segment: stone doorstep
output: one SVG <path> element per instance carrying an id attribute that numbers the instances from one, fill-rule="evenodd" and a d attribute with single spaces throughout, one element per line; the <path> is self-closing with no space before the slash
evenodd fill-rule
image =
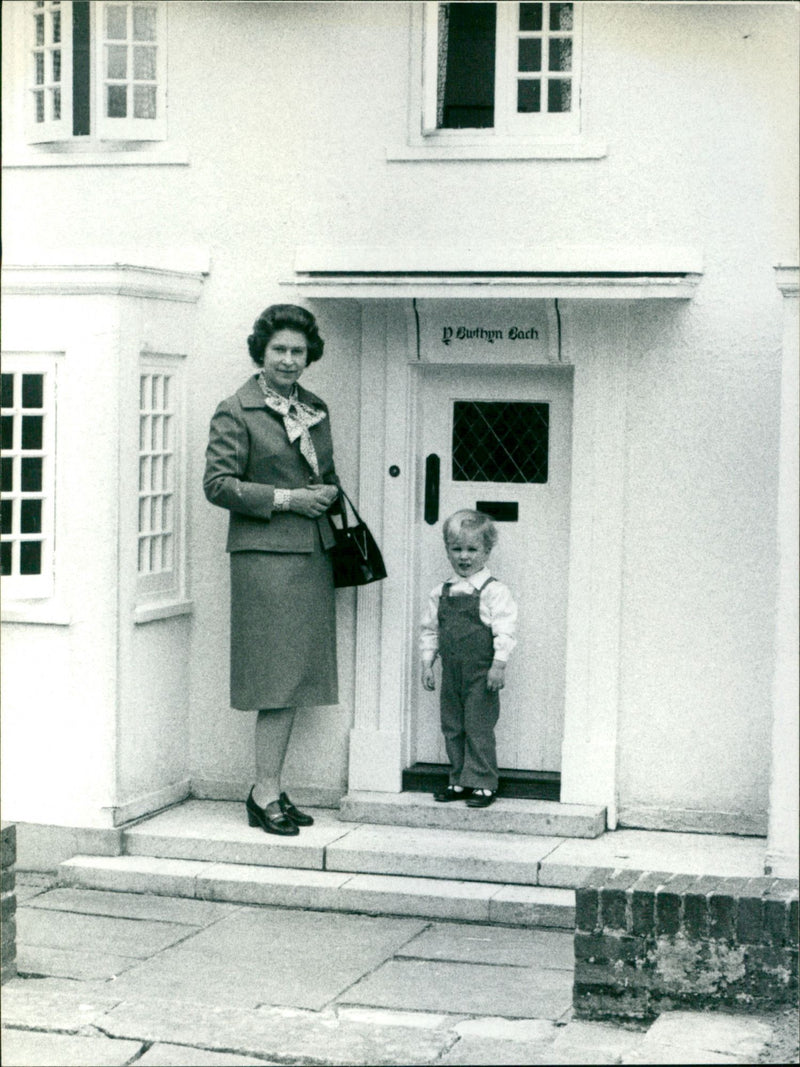
<path id="1" fill-rule="evenodd" d="M 348 822 L 456 830 L 570 838 L 595 838 L 604 833 L 606 826 L 606 808 L 598 805 L 563 804 L 554 801 L 500 798 L 488 809 L 472 809 L 461 803 L 438 804 L 428 793 L 408 792 L 396 794 L 355 791 L 341 798 L 338 819 Z"/>
<path id="2" fill-rule="evenodd" d="M 573 929 L 575 916 L 574 894 L 572 890 L 471 881 L 367 874 L 234 864 L 221 864 L 139 856 L 77 856 L 60 864 L 58 875 L 60 885 L 85 888 L 177 896 L 225 902 L 384 915 L 408 916 L 516 926 Z"/>

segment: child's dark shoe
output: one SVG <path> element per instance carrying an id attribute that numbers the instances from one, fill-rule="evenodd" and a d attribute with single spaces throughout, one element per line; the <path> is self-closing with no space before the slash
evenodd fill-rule
<path id="1" fill-rule="evenodd" d="M 492 804 L 496 798 L 496 791 L 485 789 L 472 789 L 472 794 L 466 802 L 467 806 L 475 808 L 485 808 Z"/>
<path id="2" fill-rule="evenodd" d="M 438 802 L 447 802 L 464 800 L 471 796 L 472 790 L 466 787 L 457 788 L 452 785 L 448 785 L 446 789 L 434 793 L 434 800 Z"/>

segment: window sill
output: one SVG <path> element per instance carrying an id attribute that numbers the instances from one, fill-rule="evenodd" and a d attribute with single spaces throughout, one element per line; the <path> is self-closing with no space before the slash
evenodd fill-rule
<path id="1" fill-rule="evenodd" d="M 70 626 L 72 621 L 70 614 L 63 605 L 57 601 L 47 599 L 39 601 L 33 600 L 14 600 L 3 604 L 1 620 L 4 623 L 12 623 L 59 626 Z"/>
<path id="2" fill-rule="evenodd" d="M 185 166 L 189 164 L 189 155 L 187 151 L 170 145 L 148 143 L 146 147 L 110 143 L 101 149 L 92 151 L 79 150 L 81 146 L 66 143 L 53 146 L 26 147 L 8 155 L 4 162 L 5 169 L 24 169 L 46 167 L 117 166 Z"/>
<path id="3" fill-rule="evenodd" d="M 477 143 L 459 143 L 436 141 L 405 145 L 398 148 L 386 148 L 386 161 L 401 161 L 480 160 L 562 159 L 598 159 L 607 156 L 607 143 L 596 139 L 582 138 L 566 139 L 559 140 L 542 140 L 532 141 L 514 140 Z"/>
<path id="4" fill-rule="evenodd" d="M 189 600 L 176 600 L 156 603 L 149 605 L 141 605 L 134 610 L 133 620 L 135 625 L 144 624 L 151 622 L 179 616 L 185 616 L 193 614 L 193 602 Z"/>

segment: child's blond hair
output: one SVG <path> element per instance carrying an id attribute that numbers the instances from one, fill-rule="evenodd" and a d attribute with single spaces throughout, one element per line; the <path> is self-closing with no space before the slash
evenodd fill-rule
<path id="1" fill-rule="evenodd" d="M 454 513 L 445 520 L 443 526 L 443 538 L 446 544 L 452 539 L 464 532 L 478 535 L 482 538 L 484 549 L 488 553 L 495 547 L 498 537 L 496 526 L 490 517 L 483 512 L 465 509 Z"/>

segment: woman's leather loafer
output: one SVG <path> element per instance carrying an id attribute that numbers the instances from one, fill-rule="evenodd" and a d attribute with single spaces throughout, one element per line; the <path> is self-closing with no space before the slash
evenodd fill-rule
<path id="1" fill-rule="evenodd" d="M 490 791 L 488 790 L 483 793 L 473 790 L 472 795 L 467 802 L 467 806 L 474 808 L 485 808 L 492 804 L 496 798 L 496 791 Z"/>
<path id="2" fill-rule="evenodd" d="M 269 833 L 286 836 L 293 836 L 299 833 L 298 827 L 281 809 L 279 801 L 272 801 L 264 808 L 259 807 L 253 799 L 253 792 L 252 788 L 246 802 L 246 809 L 248 817 L 248 822 L 251 827 L 259 826 L 263 830 Z"/>
<path id="3" fill-rule="evenodd" d="M 307 827 L 313 825 L 314 820 L 311 816 L 297 808 L 290 800 L 284 791 L 279 796 L 278 803 L 283 814 L 293 823 L 299 827 Z"/>

